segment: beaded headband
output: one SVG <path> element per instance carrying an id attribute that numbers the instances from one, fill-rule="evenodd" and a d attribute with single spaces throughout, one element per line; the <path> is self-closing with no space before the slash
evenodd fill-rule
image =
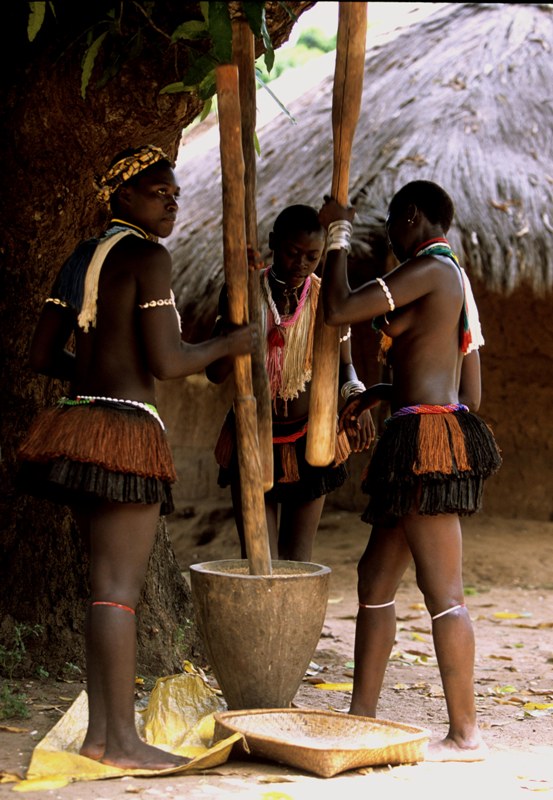
<path id="1" fill-rule="evenodd" d="M 151 145 L 145 145 L 131 155 L 121 159 L 111 166 L 105 174 L 96 180 L 97 198 L 100 202 L 107 203 L 112 195 L 118 190 L 123 183 L 159 161 L 164 160 L 170 161 L 169 157 L 158 147 Z"/>

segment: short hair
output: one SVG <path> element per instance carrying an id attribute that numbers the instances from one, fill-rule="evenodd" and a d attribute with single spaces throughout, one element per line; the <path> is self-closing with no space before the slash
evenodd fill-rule
<path id="1" fill-rule="evenodd" d="M 281 240 L 288 235 L 299 232 L 316 233 L 324 233 L 324 227 L 320 221 L 317 210 L 313 207 L 301 204 L 294 204 L 283 209 L 276 218 L 273 225 L 273 232 L 276 237 Z"/>
<path id="2" fill-rule="evenodd" d="M 402 212 L 406 211 L 410 204 L 414 204 L 420 209 L 432 224 L 440 224 L 445 233 L 449 230 L 453 219 L 454 211 L 454 204 L 448 193 L 440 186 L 432 181 L 422 180 L 416 180 L 406 184 L 396 192 L 389 205 L 389 214 L 396 216 Z"/>

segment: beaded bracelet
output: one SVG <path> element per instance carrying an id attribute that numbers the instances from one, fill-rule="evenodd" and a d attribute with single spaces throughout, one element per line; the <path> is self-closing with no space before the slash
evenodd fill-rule
<path id="1" fill-rule="evenodd" d="M 327 245 L 327 251 L 344 249 L 348 254 L 351 250 L 351 237 L 353 229 L 352 223 L 347 220 L 337 220 L 329 224 L 328 228 Z"/>
<path id="2" fill-rule="evenodd" d="M 358 380 L 350 380 L 343 384 L 341 388 L 341 395 L 344 400 L 348 400 L 350 396 L 364 392 L 367 389 L 364 383 Z"/>

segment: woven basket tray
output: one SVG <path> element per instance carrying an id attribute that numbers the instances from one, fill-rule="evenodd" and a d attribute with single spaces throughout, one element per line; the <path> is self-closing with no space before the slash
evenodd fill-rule
<path id="1" fill-rule="evenodd" d="M 414 763 L 424 760 L 425 750 L 431 734 L 425 729 L 387 721 L 337 712 L 299 709 L 257 709 L 256 710 L 215 712 L 215 740 L 228 737 L 232 733 L 242 733 L 245 739 L 245 750 L 253 756 L 278 762 L 304 770 L 323 777 L 331 777 L 341 772 L 362 767 Z"/>

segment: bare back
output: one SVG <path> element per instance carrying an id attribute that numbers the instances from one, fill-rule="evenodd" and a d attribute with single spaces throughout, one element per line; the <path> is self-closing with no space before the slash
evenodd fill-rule
<path id="1" fill-rule="evenodd" d="M 153 403 L 155 399 L 155 382 L 147 352 L 156 345 L 157 337 L 178 336 L 178 325 L 173 307 L 147 312 L 139 310 L 139 303 L 170 296 L 170 258 L 164 246 L 130 234 L 115 245 L 103 264 L 99 282 L 96 326 L 87 332 L 76 329 L 76 374 L 74 390 L 78 394 L 92 394 L 120 398 L 134 399 Z M 143 323 L 154 321 L 145 319 L 147 313 L 156 321 L 153 340 L 147 341 Z"/>

